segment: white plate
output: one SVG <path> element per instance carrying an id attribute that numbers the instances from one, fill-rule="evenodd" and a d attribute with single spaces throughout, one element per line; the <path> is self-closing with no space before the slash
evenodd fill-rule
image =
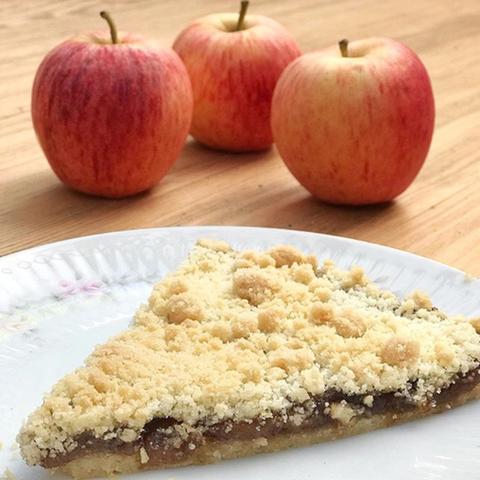
<path id="1" fill-rule="evenodd" d="M 53 477 L 40 468 L 30 468 L 25 465 L 13 443 L 22 421 L 41 401 L 42 395 L 55 381 L 80 364 L 93 346 L 126 327 L 137 306 L 148 297 L 151 284 L 180 263 L 199 236 L 225 240 L 238 249 L 255 247 L 261 249 L 277 244 L 291 244 L 304 251 L 315 253 L 321 258 L 333 258 L 340 266 L 363 265 L 372 280 L 402 296 L 418 286 L 431 294 L 435 305 L 451 313 L 480 316 L 480 281 L 450 267 L 404 252 L 348 239 L 295 231 L 236 227 L 184 227 L 120 232 L 76 239 L 40 247 L 0 258 L 0 440 L 4 445 L 0 452 L 0 475 L 7 467 L 21 480 L 40 480 L 65 477 L 58 474 Z M 204 480 L 213 478 L 279 480 L 311 479 L 334 480 L 383 480 L 428 479 L 461 480 L 480 479 L 480 401 L 428 419 L 340 441 L 214 465 L 124 476 L 125 480 L 161 480 L 173 477 L 177 480 Z"/>

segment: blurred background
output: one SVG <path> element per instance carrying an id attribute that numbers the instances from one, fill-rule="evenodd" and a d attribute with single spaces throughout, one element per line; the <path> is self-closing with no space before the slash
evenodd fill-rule
<path id="1" fill-rule="evenodd" d="M 198 17 L 223 11 L 238 12 L 239 3 L 231 0 L 212 1 L 176 0 L 149 1 L 1 0 L 0 9 L 0 256 L 36 245 L 66 238 L 123 229 L 195 224 L 244 225 L 299 229 L 345 236 L 380 243 L 422 254 L 468 270 L 477 256 L 478 237 L 474 233 L 480 220 L 479 157 L 478 133 L 480 126 L 479 2 L 475 0 L 456 1 L 444 0 L 401 1 L 349 0 L 340 1 L 312 0 L 252 0 L 249 13 L 269 16 L 281 23 L 295 36 L 304 52 L 334 44 L 344 37 L 353 40 L 374 36 L 390 36 L 405 43 L 418 53 L 430 73 L 436 101 L 436 129 L 427 163 L 413 185 L 396 201 L 382 205 L 359 208 L 331 206 L 315 200 L 291 176 L 273 148 L 263 153 L 231 155 L 207 149 L 190 139 L 170 173 L 152 191 L 124 200 L 108 200 L 80 194 L 64 187 L 53 174 L 36 140 L 30 118 L 30 94 L 36 69 L 49 50 L 76 33 L 107 28 L 98 13 L 105 9 L 110 11 L 120 30 L 138 33 L 170 45 L 184 26 Z"/>

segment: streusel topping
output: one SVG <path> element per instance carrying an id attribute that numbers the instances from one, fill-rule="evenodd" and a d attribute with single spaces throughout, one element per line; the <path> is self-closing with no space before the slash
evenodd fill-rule
<path id="1" fill-rule="evenodd" d="M 224 241 L 200 240 L 183 265 L 155 285 L 147 305 L 140 308 L 131 327 L 95 349 L 82 366 L 59 381 L 45 397 L 43 405 L 30 416 L 19 436 L 23 454 L 30 464 L 38 463 L 44 456 L 72 451 L 77 445 L 75 437 L 87 430 L 102 438 L 117 438 L 126 442 L 136 441 L 146 423 L 155 418 L 173 418 L 181 422 L 186 432 L 200 423 L 207 425 L 229 420 L 241 421 L 273 417 L 333 388 L 348 395 L 364 395 L 364 405 L 371 404 L 374 395 L 394 391 L 413 396 L 411 400 L 420 403 L 451 383 L 456 375 L 478 367 L 480 357 L 480 320 L 472 319 L 470 323 L 462 316 L 449 317 L 434 308 L 428 296 L 418 290 L 401 302 L 391 293 L 383 291 L 369 281 L 359 266 L 343 272 L 326 260 L 319 271 L 315 255 L 305 255 L 290 246 L 276 246 L 265 252 L 235 252 Z M 331 417 L 344 419 L 354 414 L 344 404 L 331 407 Z M 416 381 L 414 394 L 406 387 Z"/>

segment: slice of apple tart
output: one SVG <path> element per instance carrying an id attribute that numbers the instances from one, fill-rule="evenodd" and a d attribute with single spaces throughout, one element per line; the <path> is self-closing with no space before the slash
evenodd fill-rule
<path id="1" fill-rule="evenodd" d="M 213 462 L 332 440 L 438 413 L 480 396 L 480 320 L 450 317 L 432 307 L 429 297 L 418 290 L 402 301 L 371 283 L 359 266 L 343 272 L 327 259 L 319 270 L 316 257 L 287 246 L 276 246 L 265 252 L 235 251 L 222 241 L 200 240 L 181 267 L 156 284 L 147 305 L 140 307 L 130 328 L 97 347 L 81 367 L 59 381 L 26 421 L 18 437 L 26 463 L 64 471 L 78 479 L 145 470 Z"/>

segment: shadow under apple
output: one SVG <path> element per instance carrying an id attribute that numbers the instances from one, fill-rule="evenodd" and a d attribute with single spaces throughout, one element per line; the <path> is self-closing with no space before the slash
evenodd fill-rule
<path id="1" fill-rule="evenodd" d="M 358 229 L 381 222 L 385 219 L 395 216 L 399 221 L 405 214 L 401 202 L 394 200 L 379 204 L 358 206 L 344 205 L 337 205 L 321 201 L 312 196 L 299 185 L 297 191 L 292 187 L 290 193 L 286 193 L 282 201 L 272 200 L 273 206 L 262 212 L 261 218 L 251 220 L 252 225 L 261 226 L 303 230 L 308 231 L 343 236 L 353 236 Z"/>
<path id="2" fill-rule="evenodd" d="M 273 148 L 255 152 L 233 152 L 214 149 L 205 145 L 191 137 L 189 137 L 179 157 L 172 168 L 171 172 L 191 167 L 192 165 L 207 164 L 211 165 L 223 162 L 228 165 L 253 163 L 275 156 L 276 154 Z"/>

